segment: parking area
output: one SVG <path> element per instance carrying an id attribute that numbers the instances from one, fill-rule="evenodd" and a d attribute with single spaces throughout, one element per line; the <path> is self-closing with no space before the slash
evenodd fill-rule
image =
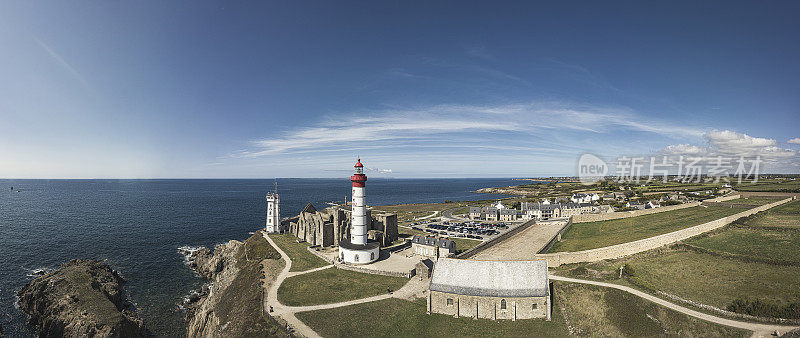
<path id="1" fill-rule="evenodd" d="M 469 221 L 461 222 L 434 220 L 425 220 L 409 224 L 412 229 L 436 235 L 446 236 L 454 238 L 467 238 L 479 240 L 487 240 L 499 235 L 521 224 L 523 222 L 487 222 Z"/>

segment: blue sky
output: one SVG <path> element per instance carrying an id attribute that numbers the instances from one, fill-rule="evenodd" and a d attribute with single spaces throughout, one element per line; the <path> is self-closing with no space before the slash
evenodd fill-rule
<path id="1" fill-rule="evenodd" d="M 282 2 L 94 1 L 72 2 L 6 1 L 0 2 L 0 177 L 66 178 L 333 177 L 347 175 L 357 154 L 375 177 L 506 177 L 574 175 L 576 158 L 587 151 L 609 159 L 624 154 L 746 152 L 770 157 L 773 171 L 800 172 L 800 80 L 799 3 L 790 1 L 750 2 L 572 2 L 515 4 L 511 2 Z"/>

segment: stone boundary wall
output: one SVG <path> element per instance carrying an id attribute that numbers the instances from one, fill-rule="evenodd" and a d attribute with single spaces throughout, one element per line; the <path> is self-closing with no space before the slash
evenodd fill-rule
<path id="1" fill-rule="evenodd" d="M 800 320 L 796 319 L 775 318 L 763 317 L 759 317 L 725 310 L 709 305 L 689 300 L 661 291 L 657 291 L 658 294 L 674 301 L 690 305 L 726 316 L 744 319 L 754 321 L 761 321 L 773 323 L 796 325 L 800 324 Z"/>
<path id="2" fill-rule="evenodd" d="M 741 198 L 741 194 L 734 194 L 736 195 L 731 195 L 719 197 L 716 198 L 703 200 L 702 202 L 715 203 L 731 200 L 733 200 Z"/>
<path id="3" fill-rule="evenodd" d="M 379 270 L 362 268 L 357 266 L 343 264 L 335 262 L 334 259 L 325 256 L 318 252 L 312 247 L 307 247 L 307 250 L 313 254 L 339 269 L 353 271 L 363 273 L 396 277 L 411 278 L 416 274 L 416 267 L 408 272 L 404 273 L 400 272 Z"/>
<path id="4" fill-rule="evenodd" d="M 529 220 L 521 225 L 502 234 L 490 240 L 485 241 L 479 244 L 474 247 L 459 254 L 454 257 L 455 258 L 465 259 L 471 257 L 480 252 L 500 242 L 505 240 L 527 228 L 536 223 L 536 220 Z"/>
<path id="5" fill-rule="evenodd" d="M 545 253 L 550 250 L 550 249 L 554 244 L 562 239 L 562 236 L 572 224 L 572 217 L 570 217 L 565 225 L 559 231 L 542 249 L 537 252 L 537 254 Z"/>
<path id="6" fill-rule="evenodd" d="M 713 230 L 720 228 L 731 223 L 740 218 L 748 216 L 794 200 L 796 198 L 792 197 L 743 211 L 736 214 L 684 229 L 652 237 L 626 243 L 583 251 L 573 252 L 566 252 L 543 254 L 536 255 L 536 258 L 543 259 L 548 259 L 548 267 L 556 267 L 565 264 L 569 264 L 587 262 L 594 262 L 609 259 L 614 259 L 646 251 L 667 245 Z"/>
<path id="7" fill-rule="evenodd" d="M 348 270 L 357 272 L 377 275 L 381 275 L 395 277 L 412 278 L 416 273 L 416 269 L 413 269 L 408 272 L 403 273 L 403 272 L 388 271 L 363 268 L 356 266 L 337 263 L 334 264 L 336 268 L 344 270 Z"/>
<path id="8" fill-rule="evenodd" d="M 574 223 L 581 223 L 612 220 L 621 219 L 657 213 L 681 209 L 698 206 L 702 203 L 700 202 L 689 202 L 681 204 L 661 207 L 652 209 L 648 209 L 631 211 L 625 211 L 600 214 L 584 214 L 572 216 Z"/>

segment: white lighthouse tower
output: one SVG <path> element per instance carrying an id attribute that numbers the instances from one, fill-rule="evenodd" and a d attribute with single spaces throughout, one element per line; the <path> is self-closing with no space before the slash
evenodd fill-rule
<path id="1" fill-rule="evenodd" d="M 367 177 L 363 172 L 363 166 L 359 158 L 354 166 L 355 171 L 351 178 L 352 186 L 350 239 L 340 241 L 339 248 L 339 257 L 341 261 L 352 264 L 364 264 L 376 261 L 379 257 L 379 242 L 367 242 L 367 215 L 365 197 L 365 188 Z"/>
<path id="2" fill-rule="evenodd" d="M 281 223 L 280 216 L 280 198 L 277 192 L 277 182 L 275 182 L 275 189 L 273 193 L 269 193 L 266 195 L 267 203 L 266 220 L 266 224 L 265 231 L 268 233 L 282 233 Z"/>

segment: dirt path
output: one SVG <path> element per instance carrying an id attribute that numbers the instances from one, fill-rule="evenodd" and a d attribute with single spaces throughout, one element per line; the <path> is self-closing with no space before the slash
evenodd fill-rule
<path id="1" fill-rule="evenodd" d="M 376 301 L 391 298 L 397 298 L 411 300 L 424 296 L 423 294 L 427 288 L 427 280 L 417 278 L 413 278 L 401 288 L 393 293 L 336 303 L 307 306 L 286 306 L 279 302 L 277 296 L 279 287 L 286 278 L 322 270 L 334 267 L 334 265 L 329 265 L 309 270 L 297 272 L 288 272 L 291 268 L 292 262 L 289 256 L 266 234 L 264 234 L 265 239 L 278 251 L 283 259 L 286 263 L 283 269 L 275 280 L 269 287 L 265 304 L 265 311 L 269 312 L 269 307 L 273 307 L 270 315 L 279 317 L 285 320 L 294 330 L 296 335 L 307 337 L 320 337 L 320 335 L 296 317 L 294 314 L 300 312 L 334 308 Z"/>
<path id="2" fill-rule="evenodd" d="M 612 288 L 627 292 L 678 312 L 706 321 L 722 325 L 753 331 L 752 337 L 766 337 L 770 336 L 772 332 L 777 331 L 781 334 L 799 328 L 795 326 L 789 326 L 783 325 L 754 323 L 734 320 L 715 316 L 690 309 L 670 302 L 630 287 L 615 284 L 557 276 L 550 274 L 549 278 L 553 280 L 593 285 Z"/>

